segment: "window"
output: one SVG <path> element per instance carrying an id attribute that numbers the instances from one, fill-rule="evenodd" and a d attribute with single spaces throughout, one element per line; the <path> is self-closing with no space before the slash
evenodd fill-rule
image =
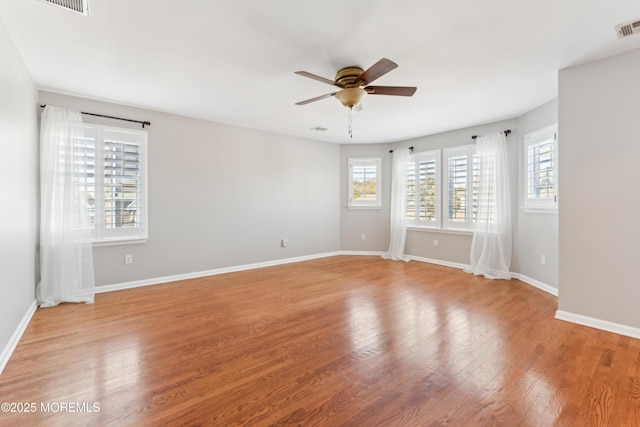
<path id="1" fill-rule="evenodd" d="M 468 231 L 472 229 L 478 213 L 478 187 L 479 165 L 475 150 L 475 144 L 414 154 L 407 168 L 407 189 L 406 220 L 407 226 Z"/>
<path id="2" fill-rule="evenodd" d="M 442 228 L 453 229 L 470 230 L 477 215 L 478 189 L 478 162 L 475 153 L 475 145 L 460 146 L 443 150 L 443 159 L 446 170 L 444 175 L 445 181 L 445 214 Z"/>
<path id="3" fill-rule="evenodd" d="M 414 154 L 411 158 L 407 170 L 407 187 L 406 224 L 410 227 L 419 227 L 466 232 L 474 230 L 474 224 L 479 220 L 488 217 L 489 222 L 495 222 L 495 194 L 486 193 L 487 203 L 482 204 L 486 209 L 480 212 L 479 195 L 479 187 L 481 159 L 476 154 L 476 144 L 470 144 L 430 152 Z M 491 161 L 487 159 L 489 163 L 483 167 L 491 167 Z"/>
<path id="4" fill-rule="evenodd" d="M 85 181 L 90 195 L 87 203 L 90 209 L 90 215 L 88 227 L 92 229 L 94 242 L 114 242 L 147 238 L 147 212 L 146 153 L 147 131 L 142 131 L 84 124 L 85 175 Z"/>
<path id="5" fill-rule="evenodd" d="M 525 199 L 524 201 L 525 207 L 535 209 L 557 209 L 557 124 L 548 127 L 526 135 L 524 139 L 524 155 L 525 187 L 524 191 Z"/>
<path id="6" fill-rule="evenodd" d="M 429 152 L 413 154 L 407 167 L 407 191 L 406 214 L 406 222 L 408 226 L 414 226 L 440 228 L 441 224 L 440 201 L 440 150 Z"/>
<path id="7" fill-rule="evenodd" d="M 381 202 L 380 186 L 381 162 L 381 158 L 361 158 L 357 159 L 348 159 L 349 187 L 349 194 L 348 207 L 353 208 L 381 208 Z"/>

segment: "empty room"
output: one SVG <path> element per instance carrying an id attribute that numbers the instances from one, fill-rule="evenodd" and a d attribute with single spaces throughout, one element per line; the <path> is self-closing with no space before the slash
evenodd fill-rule
<path id="1" fill-rule="evenodd" d="M 0 199 L 0 426 L 272 426 L 640 426 L 640 281 L 636 267 L 640 249 L 640 3 L 630 0 L 592 1 L 335 1 L 254 0 L 169 3 L 147 0 L 0 0 Z"/>

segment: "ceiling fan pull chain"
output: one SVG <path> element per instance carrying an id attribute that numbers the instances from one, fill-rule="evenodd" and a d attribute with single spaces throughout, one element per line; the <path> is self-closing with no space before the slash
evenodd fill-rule
<path id="1" fill-rule="evenodd" d="M 349 121 L 348 119 L 349 125 L 349 135 L 351 139 L 353 137 L 352 126 L 352 121 L 353 111 L 352 107 L 350 107 L 348 108 L 349 112 Z"/>

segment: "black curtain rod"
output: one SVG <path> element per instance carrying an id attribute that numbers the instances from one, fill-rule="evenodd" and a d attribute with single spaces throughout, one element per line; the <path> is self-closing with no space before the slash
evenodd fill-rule
<path id="1" fill-rule="evenodd" d="M 508 129 L 504 131 L 505 137 L 509 135 L 512 131 L 509 129 Z M 477 139 L 478 135 L 474 135 L 471 137 L 473 140 Z"/>
<path id="2" fill-rule="evenodd" d="M 81 114 L 93 116 L 98 117 L 107 118 L 117 120 L 132 122 L 141 124 L 144 130 L 145 126 L 149 126 L 152 124 L 148 121 L 142 121 L 118 117 L 99 114 L 85 112 L 81 112 Z M 44 105 L 40 105 L 41 108 L 47 107 L 45 103 Z"/>
<path id="3" fill-rule="evenodd" d="M 505 137 L 509 135 L 512 131 L 510 129 L 506 129 L 508 130 L 503 131 L 505 135 Z M 478 138 L 478 135 L 473 135 L 471 138 L 474 140 Z M 414 148 L 412 145 L 409 149 L 412 153 L 414 149 Z M 393 153 L 394 150 L 390 150 L 389 153 Z"/>
<path id="4" fill-rule="evenodd" d="M 410 148 L 409 146 L 409 149 L 412 153 L 414 149 L 414 148 L 412 145 Z M 389 153 L 393 153 L 394 151 L 395 150 L 390 150 Z"/>

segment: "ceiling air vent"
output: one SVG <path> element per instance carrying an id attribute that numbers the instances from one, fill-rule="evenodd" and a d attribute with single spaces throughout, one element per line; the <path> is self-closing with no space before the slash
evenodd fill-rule
<path id="1" fill-rule="evenodd" d="M 615 27 L 617 35 L 619 39 L 636 34 L 640 33 L 640 21 L 636 21 L 636 22 L 621 24 Z"/>
<path id="2" fill-rule="evenodd" d="M 88 0 L 40 0 L 46 3 L 61 7 L 71 11 L 79 13 L 85 16 L 88 16 Z"/>

